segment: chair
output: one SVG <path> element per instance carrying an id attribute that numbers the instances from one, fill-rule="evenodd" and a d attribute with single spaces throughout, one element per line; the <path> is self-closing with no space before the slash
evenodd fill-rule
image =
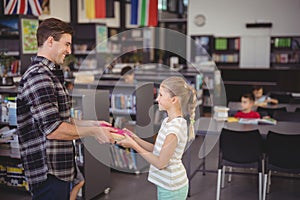
<path id="1" fill-rule="evenodd" d="M 259 194 L 259 200 L 261 200 L 262 194 L 262 160 L 263 156 L 262 151 L 262 138 L 258 130 L 246 131 L 236 131 L 225 129 L 223 127 L 220 137 L 219 161 L 218 168 L 217 191 L 216 198 L 218 200 L 220 199 L 220 195 L 221 183 L 224 188 L 225 173 L 226 165 L 227 167 L 244 168 L 257 168 L 259 176 L 259 184 L 258 188 Z"/>
<path id="2" fill-rule="evenodd" d="M 296 122 L 300 122 L 300 112 L 291 112 L 279 111 L 275 111 L 273 115 L 273 118 L 277 120 L 278 121 L 283 121 Z"/>
<path id="3" fill-rule="evenodd" d="M 295 112 L 300 112 L 300 107 L 297 107 L 295 110 Z"/>
<path id="4" fill-rule="evenodd" d="M 270 92 L 269 96 L 274 99 L 277 99 L 279 103 L 290 103 L 292 101 L 293 97 L 291 94 L 292 93 L 286 92 Z"/>
<path id="5" fill-rule="evenodd" d="M 263 200 L 266 198 L 266 193 L 269 193 L 271 182 L 271 171 L 283 172 L 288 173 L 296 174 L 300 173 L 300 161 L 299 157 L 300 153 L 300 131 L 298 135 L 289 135 L 281 134 L 269 131 L 267 135 L 266 144 L 266 172 L 264 176 L 263 196 Z"/>
<path id="6" fill-rule="evenodd" d="M 283 111 L 287 112 L 287 111 L 286 107 L 273 108 L 269 107 L 260 107 L 260 105 L 257 109 L 257 112 L 260 112 L 258 113 L 262 116 L 260 117 L 269 116 L 273 118 L 273 115 L 275 111 Z"/>

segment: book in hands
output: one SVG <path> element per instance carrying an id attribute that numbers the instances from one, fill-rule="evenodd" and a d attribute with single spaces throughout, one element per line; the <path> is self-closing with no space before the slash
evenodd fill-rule
<path id="1" fill-rule="evenodd" d="M 117 128 L 107 124 L 101 123 L 100 126 L 105 127 L 109 127 L 113 128 L 116 132 L 112 133 L 111 134 L 115 141 L 119 141 L 125 139 L 125 135 L 129 135 L 130 136 L 132 135 L 131 132 Z"/>

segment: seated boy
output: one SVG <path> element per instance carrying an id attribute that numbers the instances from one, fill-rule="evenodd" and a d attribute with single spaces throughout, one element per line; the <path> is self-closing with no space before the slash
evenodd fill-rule
<path id="1" fill-rule="evenodd" d="M 261 86 L 254 86 L 252 91 L 255 98 L 255 106 L 265 106 L 269 103 L 276 104 L 278 104 L 278 100 L 267 96 L 268 95 L 263 95 L 263 87 Z"/>
<path id="2" fill-rule="evenodd" d="M 241 104 L 242 110 L 235 114 L 234 117 L 237 118 L 254 118 L 252 119 L 260 118 L 260 114 L 258 112 L 252 111 L 252 108 L 254 104 L 254 98 L 253 94 L 249 94 L 251 93 L 247 94 L 246 94 L 241 97 Z"/>
<path id="3" fill-rule="evenodd" d="M 126 67 L 122 68 L 121 72 L 121 76 L 123 76 L 125 82 L 128 83 L 132 84 L 135 83 L 134 69 L 130 66 L 124 66 Z"/>

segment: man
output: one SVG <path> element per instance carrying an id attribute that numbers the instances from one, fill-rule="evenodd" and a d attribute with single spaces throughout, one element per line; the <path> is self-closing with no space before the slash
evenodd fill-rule
<path id="1" fill-rule="evenodd" d="M 104 122 L 94 121 L 85 121 L 75 120 L 70 118 L 70 99 L 66 89 L 63 84 L 55 74 L 55 67 L 63 63 L 65 56 L 71 53 L 72 29 L 68 24 L 60 20 L 54 18 L 50 18 L 43 21 L 39 26 L 37 32 L 38 51 L 37 56 L 32 59 L 31 65 L 22 77 L 18 88 L 17 107 L 18 132 L 21 155 L 23 162 L 26 176 L 34 199 L 69 199 L 70 193 L 70 182 L 73 180 L 76 173 L 74 155 L 74 148 L 72 140 L 87 136 L 94 136 L 101 143 L 113 142 L 110 132 L 115 132 L 111 127 L 100 127 L 99 124 Z"/>

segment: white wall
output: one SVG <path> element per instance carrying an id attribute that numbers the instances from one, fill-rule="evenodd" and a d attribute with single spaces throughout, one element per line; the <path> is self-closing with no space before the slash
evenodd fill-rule
<path id="1" fill-rule="evenodd" d="M 257 36 L 257 41 L 264 39 L 265 42 L 271 36 L 300 35 L 300 0 L 189 0 L 188 13 L 188 35 L 212 34 L 216 36 L 241 36 L 241 61 L 240 66 L 245 67 L 269 67 L 269 43 L 263 43 L 268 46 L 259 45 L 259 48 L 265 48 L 261 51 L 262 54 L 257 55 L 256 49 L 256 45 L 252 45 L 252 47 L 244 47 L 242 41 L 251 42 L 247 39 L 254 41 Z M 272 22 L 273 26 L 272 28 L 260 28 L 252 29 L 246 28 L 246 23 L 253 23 L 256 22 Z M 206 18 L 206 22 L 204 26 L 200 27 L 196 26 L 193 21 L 196 14 L 204 14 Z M 251 63 L 251 60 L 246 58 L 249 54 L 251 58 L 258 58 Z M 247 52 L 242 50 L 248 48 Z"/>
<path id="2" fill-rule="evenodd" d="M 258 21 L 271 22 L 273 23 L 273 27 L 268 31 L 271 35 L 299 35 L 300 31 L 300 0 L 189 0 L 188 13 L 188 34 L 214 34 L 217 36 L 247 35 L 256 32 L 245 27 L 246 23 Z M 206 24 L 202 27 L 194 26 L 193 19 L 197 14 L 204 14 L 206 17 Z"/>
<path id="3" fill-rule="evenodd" d="M 70 22 L 70 1 L 68 0 L 50 0 L 50 14 L 48 15 L 44 15 L 46 14 L 39 16 L 40 21 L 41 20 L 43 20 L 47 18 L 53 17 L 58 18 L 64 21 L 69 22 Z"/>

